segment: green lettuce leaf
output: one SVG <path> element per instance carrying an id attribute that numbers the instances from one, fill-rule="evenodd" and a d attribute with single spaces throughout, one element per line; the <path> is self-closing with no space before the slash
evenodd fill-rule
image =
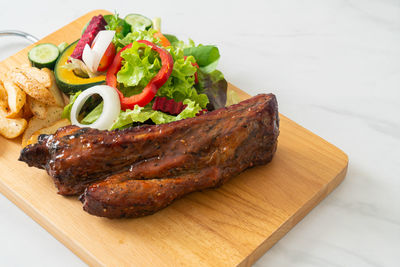
<path id="1" fill-rule="evenodd" d="M 189 39 L 188 43 L 183 42 L 185 41 L 179 40 L 176 36 L 169 34 L 163 34 L 169 41 L 173 47 L 183 49 L 193 47 L 195 46 L 195 44 L 193 40 L 189 38 Z"/>
<path id="2" fill-rule="evenodd" d="M 184 105 L 188 105 L 187 106 L 181 113 L 176 116 L 176 120 L 178 120 L 195 117 L 197 113 L 199 113 L 202 109 L 200 106 L 193 101 L 186 99 L 183 103 Z"/>
<path id="3" fill-rule="evenodd" d="M 187 105 L 187 106 L 181 113 L 176 116 L 171 115 L 164 113 L 160 111 L 156 111 L 152 110 L 150 106 L 142 107 L 135 105 L 134 110 L 121 111 L 120 115 L 113 125 L 111 126 L 110 130 L 117 129 L 121 129 L 125 128 L 135 122 L 140 122 L 142 123 L 150 119 L 156 124 L 162 124 L 180 120 L 188 118 L 195 117 L 196 115 L 202 108 L 197 104 L 193 101 L 189 100 L 185 100 L 183 103 Z"/>
<path id="4" fill-rule="evenodd" d="M 167 82 L 164 86 L 159 89 L 157 93 L 157 96 L 163 97 L 167 97 L 169 99 L 173 99 L 178 102 L 182 102 L 186 99 L 188 99 L 198 104 L 202 108 L 206 108 L 206 107 L 209 102 L 207 95 L 202 93 L 200 95 L 195 88 L 191 87 L 184 87 L 181 83 L 181 87 L 175 86 Z"/>
<path id="5" fill-rule="evenodd" d="M 117 74 L 117 81 L 122 84 L 126 87 L 134 87 L 139 86 L 143 89 L 156 74 L 157 74 L 161 67 L 161 63 L 157 56 L 153 53 L 151 48 L 144 44 L 136 42 L 134 42 L 131 48 L 125 50 L 121 53 L 121 57 L 125 60 L 121 69 Z"/>
<path id="6" fill-rule="evenodd" d="M 118 40 L 117 45 L 116 43 L 117 49 L 118 49 L 122 48 L 129 44 L 139 40 L 146 40 L 161 46 L 158 39 L 154 37 L 154 33 L 158 32 L 157 31 L 151 28 L 148 30 L 143 30 L 131 32 L 127 34 L 124 38 Z"/>
<path id="7" fill-rule="evenodd" d="M 206 73 L 200 70 L 198 72 L 198 77 L 199 83 L 197 84 L 198 90 L 206 94 L 209 100 L 207 107 L 208 110 L 214 110 L 220 108 L 225 107 L 227 99 L 227 82 L 224 78 L 223 74 L 220 71 L 216 70 L 210 73 Z"/>
<path id="8" fill-rule="evenodd" d="M 115 123 L 111 126 L 111 130 L 116 129 L 120 129 L 125 128 L 135 122 L 139 122 L 142 123 L 150 119 L 157 124 L 166 123 L 174 121 L 174 116 L 158 111 L 155 111 L 150 108 L 146 108 L 135 105 L 134 109 L 132 110 L 121 111 L 121 112 Z"/>
<path id="9" fill-rule="evenodd" d="M 186 99 L 189 99 L 197 103 L 203 108 L 205 108 L 209 101 L 206 95 L 198 93 L 194 86 L 194 75 L 198 69 L 192 64 L 196 62 L 193 56 L 189 56 L 185 59 L 183 56 L 183 49 L 174 49 L 171 53 L 174 58 L 174 65 L 173 70 L 170 77 L 166 83 L 157 91 L 157 96 L 173 99 L 178 102 L 182 102 Z"/>
<path id="10" fill-rule="evenodd" d="M 210 73 L 216 70 L 217 65 L 220 57 L 219 49 L 215 46 L 211 45 L 201 45 L 201 44 L 195 47 L 188 47 L 184 49 L 184 55 L 187 56 L 193 56 L 198 64 L 201 70 L 206 73 Z"/>
<path id="11" fill-rule="evenodd" d="M 81 122 L 83 124 L 91 124 L 95 122 L 100 116 L 102 114 L 103 108 L 103 103 L 105 102 L 102 102 L 98 105 L 83 118 Z"/>
<path id="12" fill-rule="evenodd" d="M 113 43 L 115 44 L 120 43 L 117 41 L 123 38 L 130 32 L 131 32 L 131 26 L 123 19 L 119 18 L 118 14 L 116 13 L 112 15 L 105 15 L 103 16 L 106 22 L 107 22 L 106 29 L 107 30 L 113 30 L 116 32 L 114 37 L 113 39 Z"/>
<path id="13" fill-rule="evenodd" d="M 80 91 L 75 94 L 71 96 L 70 97 L 69 104 L 64 107 L 61 117 L 63 118 L 67 118 L 67 119 L 71 120 L 70 117 L 71 110 L 74 103 L 81 92 L 82 91 Z"/>

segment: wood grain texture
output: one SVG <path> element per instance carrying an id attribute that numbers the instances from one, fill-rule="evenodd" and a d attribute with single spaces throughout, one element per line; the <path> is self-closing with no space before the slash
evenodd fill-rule
<path id="1" fill-rule="evenodd" d="M 263 254 L 336 187 L 345 177 L 348 160 L 346 155 L 339 149 L 282 115 L 278 149 L 275 157 L 270 164 L 248 170 L 218 189 L 194 193 L 177 201 L 169 207 L 151 216 L 135 219 L 111 220 L 92 216 L 82 211 L 82 204 L 75 198 L 68 198 L 58 195 L 51 179 L 43 170 L 28 167 L 23 163 L 17 161 L 20 149 L 20 140 L 6 140 L 0 136 L 0 192 L 7 197 L 86 262 L 94 266 L 181 266 L 249 266 Z M 77 39 L 84 24 L 94 15 L 110 13 L 101 9 L 89 13 L 40 41 L 58 43 L 64 41 L 71 42 Z M 0 75 L 4 74 L 9 68 L 27 62 L 26 55 L 31 46 L 0 63 Z M 246 93 L 229 84 L 229 90 L 234 90 L 244 99 L 250 97 Z"/>

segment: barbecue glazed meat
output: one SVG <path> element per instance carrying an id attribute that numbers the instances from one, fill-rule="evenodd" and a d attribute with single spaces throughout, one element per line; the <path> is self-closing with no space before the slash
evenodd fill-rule
<path id="1" fill-rule="evenodd" d="M 60 194 L 67 195 L 80 193 L 86 188 L 81 197 L 85 210 L 92 214 L 111 218 L 136 217 L 151 214 L 167 206 L 173 201 L 191 192 L 219 186 L 229 179 L 250 167 L 268 163 L 272 158 L 276 149 L 279 130 L 279 118 L 275 96 L 262 94 L 227 108 L 219 109 L 197 117 L 161 125 L 143 126 L 116 131 L 101 131 L 93 129 L 70 126 L 59 129 L 55 135 L 40 136 L 38 143 L 24 148 L 21 152 L 20 160 L 24 161 L 30 165 L 45 169 L 54 180 Z"/>

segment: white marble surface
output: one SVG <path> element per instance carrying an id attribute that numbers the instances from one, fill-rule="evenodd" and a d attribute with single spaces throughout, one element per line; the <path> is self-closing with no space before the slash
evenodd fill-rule
<path id="1" fill-rule="evenodd" d="M 117 9 L 122 15 L 132 12 L 145 14 L 150 17 L 161 16 L 163 20 L 163 31 L 173 33 L 183 38 L 190 37 L 197 42 L 217 44 L 222 54 L 220 67 L 229 81 L 250 93 L 271 92 L 277 94 L 281 112 L 340 148 L 349 155 L 350 161 L 347 178 L 340 186 L 258 261 L 254 266 L 400 266 L 400 118 L 400 0 L 348 0 L 304 1 L 285 0 L 281 1 L 238 1 L 232 2 L 204 1 L 91 1 L 34 1 L 10 1 L 2 0 L 0 4 L 0 29 L 17 29 L 26 31 L 38 37 L 43 37 L 90 10 L 100 8 L 111 10 Z M 0 266 L 85 266 L 83 262 L 4 197 L 0 195 Z M 0 38 L 0 60 L 22 48 L 26 43 L 22 40 L 11 38 Z"/>

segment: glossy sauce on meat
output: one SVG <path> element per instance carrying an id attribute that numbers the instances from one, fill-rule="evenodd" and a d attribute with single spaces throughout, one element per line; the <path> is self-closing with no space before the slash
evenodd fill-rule
<path id="1" fill-rule="evenodd" d="M 279 131 L 279 118 L 276 99 L 272 94 L 262 94 L 226 108 L 219 109 L 197 117 L 161 125 L 141 126 L 118 131 L 101 131 L 93 129 L 70 126 L 59 129 L 55 135 L 41 136 L 38 143 L 24 148 L 21 152 L 20 160 L 27 162 L 30 166 L 44 168 L 54 180 L 60 194 L 69 195 L 84 193 L 80 197 L 86 211 L 92 214 L 111 218 L 136 217 L 150 214 L 167 206 L 175 200 L 191 192 L 219 186 L 249 167 L 268 163 L 272 158 L 276 150 Z"/>

